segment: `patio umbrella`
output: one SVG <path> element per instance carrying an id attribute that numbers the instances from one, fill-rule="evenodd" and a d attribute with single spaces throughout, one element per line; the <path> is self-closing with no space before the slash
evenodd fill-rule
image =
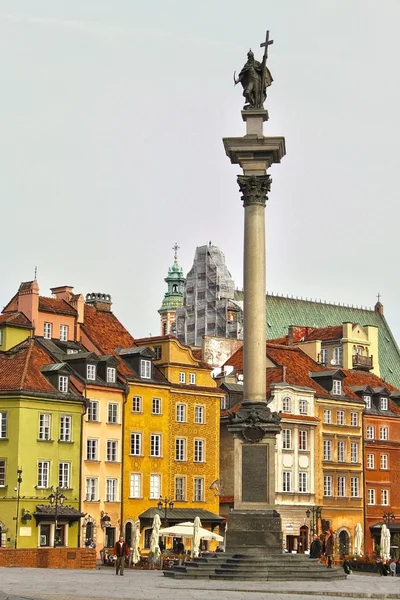
<path id="1" fill-rule="evenodd" d="M 355 533 L 354 550 L 354 554 L 361 557 L 363 554 L 361 547 L 362 549 L 362 528 L 360 523 L 357 523 L 355 527 Z"/>
<path id="2" fill-rule="evenodd" d="M 380 557 L 385 561 L 389 559 L 390 557 L 390 542 L 391 536 L 390 531 L 387 527 L 385 523 L 384 525 L 383 523 L 381 531 L 380 546 Z"/>
<path id="3" fill-rule="evenodd" d="M 193 545 L 192 543 L 193 551 L 193 556 L 198 558 L 199 554 L 199 549 L 201 537 L 200 536 L 200 531 L 202 528 L 200 519 L 197 515 L 194 520 L 193 533 Z"/>
<path id="4" fill-rule="evenodd" d="M 194 522 L 184 522 L 173 526 L 159 530 L 159 535 L 162 537 L 182 537 L 186 538 L 193 539 L 194 533 Z M 223 541 L 223 537 L 201 527 L 199 529 L 200 539 L 212 540 L 216 541 L 221 542 Z"/>
<path id="5" fill-rule="evenodd" d="M 158 514 L 156 514 L 153 519 L 152 527 L 152 531 L 150 541 L 150 551 L 156 558 L 160 553 L 159 542 L 161 522 L 160 518 Z"/>
<path id="6" fill-rule="evenodd" d="M 133 551 L 132 556 L 132 562 L 133 564 L 137 564 L 140 560 L 139 541 L 140 537 L 140 533 L 138 528 L 135 524 L 133 531 L 131 543 L 132 543 L 132 547 Z"/>

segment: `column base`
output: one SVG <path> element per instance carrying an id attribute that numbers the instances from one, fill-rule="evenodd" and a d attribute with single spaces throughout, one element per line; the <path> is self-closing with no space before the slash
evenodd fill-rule
<path id="1" fill-rule="evenodd" d="M 228 520 L 228 527 L 226 535 L 226 552 L 236 554 L 283 554 L 283 549 L 282 526 L 280 514 L 275 509 L 259 510 L 239 510 L 235 509 L 229 513 Z"/>

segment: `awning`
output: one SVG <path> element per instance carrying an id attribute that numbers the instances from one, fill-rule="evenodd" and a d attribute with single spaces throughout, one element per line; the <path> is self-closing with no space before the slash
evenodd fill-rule
<path id="1" fill-rule="evenodd" d="M 60 522 L 68 522 L 70 525 L 74 522 L 78 521 L 85 516 L 85 513 L 80 512 L 72 506 L 63 506 L 57 506 L 57 520 Z M 44 521 L 55 521 L 56 511 L 55 506 L 51 505 L 36 505 L 36 511 L 32 514 L 35 518 L 37 524 Z"/>
<path id="2" fill-rule="evenodd" d="M 380 535 L 383 524 L 387 525 L 386 526 L 389 530 L 391 534 L 391 535 L 400 534 L 400 522 L 386 522 L 382 521 L 370 526 L 369 528 L 372 534 L 378 534 Z"/>
<path id="3" fill-rule="evenodd" d="M 194 522 L 184 522 L 167 528 L 159 530 L 159 536 L 162 537 L 194 538 Z M 200 527 L 199 530 L 199 538 L 201 539 L 218 541 L 219 542 L 223 542 L 224 538 L 219 535 Z"/>
<path id="4" fill-rule="evenodd" d="M 198 516 L 203 524 L 209 526 L 211 530 L 223 523 L 224 517 L 203 509 L 187 508 L 179 508 L 167 509 L 166 516 L 164 510 L 160 510 L 157 508 L 150 508 L 139 515 L 140 525 L 141 530 L 145 527 L 151 526 L 155 515 L 158 514 L 164 527 L 167 521 L 169 526 L 175 525 L 187 521 L 194 521 L 195 516 Z"/>

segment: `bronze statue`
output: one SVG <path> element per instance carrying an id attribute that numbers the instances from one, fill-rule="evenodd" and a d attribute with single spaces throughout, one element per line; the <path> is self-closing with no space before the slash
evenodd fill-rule
<path id="1" fill-rule="evenodd" d="M 247 61 L 240 72 L 238 78 L 234 77 L 235 86 L 240 82 L 243 87 L 243 95 L 246 99 L 246 103 L 243 108 L 245 110 L 253 108 L 262 108 L 267 95 L 266 88 L 270 86 L 273 80 L 271 73 L 266 65 L 266 61 L 268 56 L 268 46 L 273 43 L 273 40 L 269 40 L 269 31 L 267 31 L 265 43 L 259 45 L 265 48 L 263 59 L 261 63 L 254 58 L 254 54 L 250 49 L 247 55 Z"/>

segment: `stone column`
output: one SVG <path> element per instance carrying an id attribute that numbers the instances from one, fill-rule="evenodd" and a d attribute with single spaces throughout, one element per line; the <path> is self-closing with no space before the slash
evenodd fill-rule
<path id="1" fill-rule="evenodd" d="M 244 374 L 244 400 L 238 413 L 231 415 L 228 429 L 234 436 L 234 509 L 229 515 L 226 548 L 227 552 L 240 553 L 283 553 L 281 518 L 275 509 L 275 456 L 276 436 L 280 429 L 280 416 L 269 409 L 266 398 L 266 267 L 265 244 L 265 210 L 267 195 L 270 190 L 271 180 L 267 172 L 272 163 L 279 162 L 285 153 L 285 143 L 283 137 L 264 137 L 263 132 L 263 122 L 269 118 L 265 109 L 249 109 L 241 113 L 246 125 L 246 135 L 239 138 L 224 138 L 225 150 L 232 163 L 240 165 L 244 173 L 237 177 L 244 207 Z"/>

